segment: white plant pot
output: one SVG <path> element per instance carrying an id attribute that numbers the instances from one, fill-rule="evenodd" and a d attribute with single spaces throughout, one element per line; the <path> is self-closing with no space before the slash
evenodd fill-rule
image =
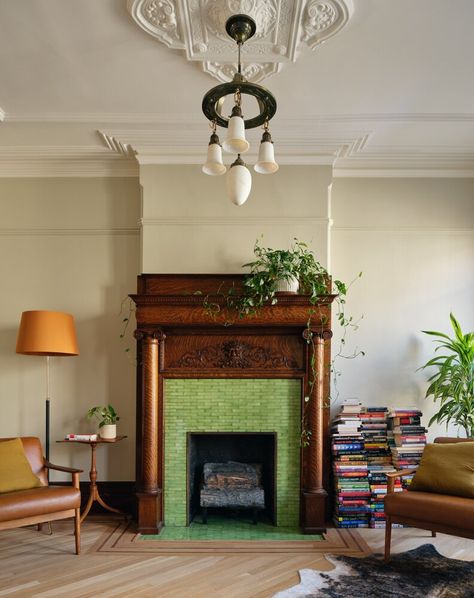
<path id="1" fill-rule="evenodd" d="M 287 280 L 286 279 L 282 279 L 276 282 L 276 292 L 283 293 L 298 293 L 299 283 L 298 279 L 295 278 L 291 278 Z"/>
<path id="2" fill-rule="evenodd" d="M 99 434 L 101 438 L 110 440 L 116 438 L 116 424 L 111 424 L 109 425 L 105 425 L 100 428 L 99 429 Z"/>

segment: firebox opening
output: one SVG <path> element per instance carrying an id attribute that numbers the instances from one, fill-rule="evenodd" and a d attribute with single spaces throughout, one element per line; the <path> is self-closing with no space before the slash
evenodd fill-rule
<path id="1" fill-rule="evenodd" d="M 188 475 L 187 482 L 188 526 L 196 516 L 202 518 L 202 510 L 200 506 L 200 493 L 203 476 L 204 463 L 219 463 L 234 462 L 250 464 L 255 464 L 261 466 L 261 483 L 264 489 L 265 503 L 264 509 L 258 511 L 258 520 L 269 522 L 276 526 L 276 447 L 277 440 L 275 432 L 232 432 L 194 433 L 190 432 L 187 436 L 187 461 Z M 208 512 L 235 516 L 247 520 L 252 520 L 252 510 L 238 510 L 219 508 L 214 509 L 210 508 Z"/>

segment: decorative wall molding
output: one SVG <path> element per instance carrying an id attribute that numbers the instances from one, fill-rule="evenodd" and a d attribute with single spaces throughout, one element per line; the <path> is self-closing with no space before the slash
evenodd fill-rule
<path id="1" fill-rule="evenodd" d="M 225 32 L 225 23 L 232 14 L 246 13 L 256 21 L 257 29 L 255 36 L 244 45 L 242 55 L 244 74 L 248 80 L 258 82 L 279 70 L 284 63 L 295 62 L 303 46 L 313 49 L 318 45 L 336 34 L 346 25 L 353 13 L 353 0 L 127 0 L 127 8 L 137 25 L 171 49 L 185 51 L 187 60 L 200 62 L 202 70 L 220 81 L 228 81 L 235 71 L 236 50 L 235 43 Z"/>
<path id="2" fill-rule="evenodd" d="M 26 227 L 20 228 L 0 228 L 0 237 L 47 236 L 138 236 L 140 233 L 139 227 L 122 227 L 100 228 L 48 228 Z"/>
<path id="3" fill-rule="evenodd" d="M 435 227 L 427 225 L 426 227 L 414 227 L 401 225 L 396 227 L 392 226 L 377 225 L 375 226 L 362 225 L 358 226 L 341 226 L 333 225 L 332 230 L 336 232 L 341 231 L 351 232 L 376 233 L 409 234 L 420 235 L 449 235 L 453 234 L 458 235 L 470 235 L 474 234 L 474 227 Z"/>
<path id="4" fill-rule="evenodd" d="M 236 226 L 240 227 L 245 226 L 253 226 L 270 225 L 274 227 L 283 226 L 285 227 L 302 225 L 319 227 L 331 225 L 332 221 L 327 218 L 319 217 L 246 217 L 248 218 L 241 217 L 223 218 L 210 216 L 206 217 L 168 218 L 158 219 L 142 218 L 138 220 L 141 227 L 148 226 L 164 227 L 173 226 Z"/>

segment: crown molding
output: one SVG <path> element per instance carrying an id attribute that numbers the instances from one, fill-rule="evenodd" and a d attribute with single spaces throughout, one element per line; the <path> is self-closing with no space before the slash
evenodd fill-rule
<path id="1" fill-rule="evenodd" d="M 9 146 L 0 148 L 0 177 L 118 177 L 138 177 L 138 165 L 136 160 L 119 156 L 93 146 Z"/>
<path id="2" fill-rule="evenodd" d="M 140 124 L 165 126 L 171 123 L 174 127 L 183 125 L 205 123 L 204 117 L 197 120 L 194 114 L 186 114 L 170 113 L 165 116 L 161 113 L 81 113 L 67 112 L 7 113 L 0 108 L 0 120 L 11 123 L 110 123 L 136 125 Z M 296 119 L 281 119 L 277 116 L 274 122 L 284 122 L 286 126 L 291 126 L 300 122 L 311 125 L 328 123 L 332 124 L 365 123 L 474 123 L 474 113 L 369 113 L 337 114 L 331 114 L 309 115 Z"/>
<path id="3" fill-rule="evenodd" d="M 465 140 L 474 129 L 474 114 L 392 114 L 372 114 L 311 116 L 303 118 L 279 118 L 272 122 L 272 135 L 275 143 L 276 159 L 282 165 L 315 165 L 334 166 L 334 177 L 474 177 L 474 149 L 468 145 L 456 146 L 456 139 Z M 130 115 L 122 115 L 125 120 L 119 123 L 117 115 L 110 115 L 110 124 L 103 123 L 97 131 L 97 123 L 88 122 L 101 115 L 83 115 L 89 126 L 80 128 L 72 123 L 69 130 L 66 123 L 60 128 L 63 145 L 32 145 L 0 146 L 0 177 L 75 177 L 138 177 L 140 166 L 175 164 L 202 164 L 210 131 L 206 119 L 193 116 L 184 117 L 174 114 L 165 119 L 155 114 L 156 120 L 130 123 Z M 41 127 L 24 125 L 20 128 L 22 143 L 39 142 L 50 137 L 48 122 L 43 122 Z M 379 143 L 387 140 L 380 132 L 386 127 L 397 128 L 398 123 L 405 124 L 404 144 L 390 145 Z M 250 130 L 248 135 L 252 148 L 244 157 L 249 165 L 255 162 L 261 130 Z M 96 144 L 74 145 L 75 141 L 96 130 Z M 15 123 L 8 123 L 9 115 L 3 126 L 8 127 L 8 138 L 15 138 Z M 452 124 L 452 135 L 444 141 L 444 123 Z M 422 139 L 431 139 L 431 144 L 419 144 Z M 409 126 L 416 127 L 416 137 Z M 148 120 L 153 115 L 141 115 Z"/>
<path id="4" fill-rule="evenodd" d="M 474 163 L 471 169 L 459 169 L 455 168 L 449 169 L 444 168 L 442 169 L 434 167 L 430 168 L 372 168 L 368 167 L 352 168 L 339 168 L 336 166 L 333 170 L 333 177 L 336 178 L 474 178 Z"/>

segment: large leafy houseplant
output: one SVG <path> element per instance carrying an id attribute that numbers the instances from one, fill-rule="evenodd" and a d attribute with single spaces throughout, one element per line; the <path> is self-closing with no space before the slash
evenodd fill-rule
<path id="1" fill-rule="evenodd" d="M 450 313 L 450 319 L 454 335 L 453 337 L 438 331 L 422 331 L 426 334 L 436 337 L 437 346 L 434 353 L 441 352 L 427 362 L 421 369 L 435 367 L 436 371 L 429 379 L 429 386 L 426 392 L 426 397 L 433 397 L 433 401 L 439 401 L 441 409 L 430 419 L 429 426 L 434 422 L 447 424 L 452 423 L 464 429 L 468 438 L 474 437 L 474 332 L 463 334 L 460 326 L 454 315 Z"/>
<path id="2" fill-rule="evenodd" d="M 299 282 L 299 288 L 301 293 L 309 296 L 311 304 L 315 304 L 320 297 L 331 293 L 331 279 L 327 271 L 316 259 L 313 253 L 304 242 L 294 239 L 293 245 L 287 250 L 274 249 L 261 246 L 258 239 L 255 244 L 254 249 L 255 259 L 242 267 L 250 269 L 249 273 L 245 275 L 242 290 L 237 296 L 231 288 L 227 298 L 227 307 L 237 312 L 242 317 L 255 314 L 264 304 L 275 305 L 278 301 L 278 283 L 283 280 L 288 282 L 295 279 Z M 346 292 L 346 285 L 337 279 L 332 283 L 339 296 L 339 300 L 343 302 Z"/>

